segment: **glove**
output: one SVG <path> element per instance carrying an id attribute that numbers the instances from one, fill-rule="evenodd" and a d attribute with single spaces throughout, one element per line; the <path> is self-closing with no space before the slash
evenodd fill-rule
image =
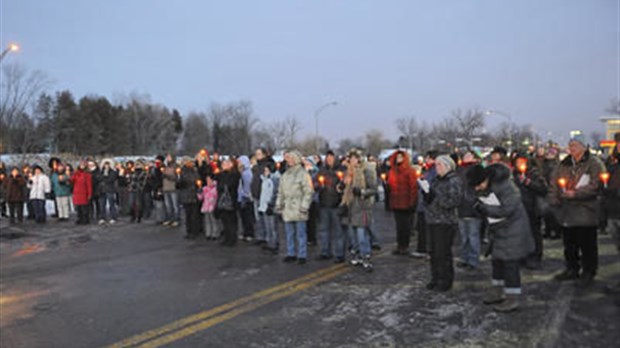
<path id="1" fill-rule="evenodd" d="M 306 209 L 300 209 L 299 211 L 302 215 L 306 215 L 308 214 L 308 210 Z"/>
<path id="2" fill-rule="evenodd" d="M 354 189 L 353 187 L 353 192 L 354 196 L 359 197 L 362 195 L 362 189 L 361 189 L 357 187 L 355 187 Z"/>
<path id="3" fill-rule="evenodd" d="M 423 192 L 428 193 L 429 193 L 430 189 L 430 185 L 427 180 L 423 179 L 419 179 L 417 180 L 418 184 L 423 191 Z"/>
<path id="4" fill-rule="evenodd" d="M 482 215 L 486 215 L 486 210 L 484 205 L 480 200 L 476 200 L 473 205 L 472 207 L 478 214 Z"/>
<path id="5" fill-rule="evenodd" d="M 435 191 L 429 189 L 429 191 L 423 191 L 423 196 L 424 202 L 428 205 L 430 205 L 434 199 L 435 197 Z"/>
<path id="6" fill-rule="evenodd" d="M 266 213 L 267 216 L 272 216 L 274 214 L 274 210 L 272 206 L 268 206 L 268 207 L 265 213 Z"/>

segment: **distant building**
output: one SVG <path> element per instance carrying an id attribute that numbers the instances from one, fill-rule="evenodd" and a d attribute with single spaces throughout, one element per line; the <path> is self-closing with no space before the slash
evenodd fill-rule
<path id="1" fill-rule="evenodd" d="M 620 115 L 612 115 L 608 116 L 599 117 L 601 122 L 605 123 L 606 129 L 605 136 L 605 140 L 602 140 L 600 144 L 601 147 L 610 149 L 607 151 L 611 151 L 612 148 L 616 146 L 615 135 L 620 133 Z"/>

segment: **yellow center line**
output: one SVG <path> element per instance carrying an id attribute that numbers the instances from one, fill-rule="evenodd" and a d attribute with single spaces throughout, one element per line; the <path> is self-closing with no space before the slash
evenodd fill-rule
<path id="1" fill-rule="evenodd" d="M 265 305 L 302 291 L 315 285 L 334 278 L 344 273 L 351 271 L 351 268 L 342 268 L 306 282 L 300 283 L 285 291 L 275 293 L 252 303 L 248 303 L 235 309 L 218 316 L 208 319 L 148 342 L 139 346 L 139 348 L 155 348 L 163 346 L 179 340 L 210 328 L 225 321 L 229 320 L 243 314 L 254 310 Z"/>
<path id="2" fill-rule="evenodd" d="M 163 326 L 131 337 L 108 346 L 105 348 L 125 348 L 133 346 L 154 338 L 182 328 L 196 322 L 204 320 L 243 305 L 273 294 L 286 289 L 291 288 L 320 276 L 329 275 L 335 271 L 341 270 L 345 268 L 345 264 L 338 264 L 309 274 L 291 281 L 283 283 L 278 285 L 238 299 L 220 306 L 184 318 Z"/>

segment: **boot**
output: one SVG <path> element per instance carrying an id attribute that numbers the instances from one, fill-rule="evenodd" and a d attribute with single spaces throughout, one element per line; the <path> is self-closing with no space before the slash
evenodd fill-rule
<path id="1" fill-rule="evenodd" d="M 371 262 L 370 261 L 370 256 L 367 256 L 363 258 L 362 262 L 362 266 L 366 272 L 370 272 L 369 273 L 373 271 L 373 266 Z"/>
<path id="2" fill-rule="evenodd" d="M 508 313 L 519 309 L 519 299 L 520 295 L 512 294 L 506 294 L 505 296 L 505 300 L 501 303 L 495 305 L 493 309 L 498 312 L 503 313 Z"/>
<path id="3" fill-rule="evenodd" d="M 487 305 L 496 304 L 503 302 L 506 298 L 505 299 L 504 291 L 503 287 L 499 286 L 494 286 L 487 290 L 487 291 L 484 296 L 483 303 Z"/>
<path id="4" fill-rule="evenodd" d="M 355 266 L 357 266 L 362 265 L 363 261 L 361 256 L 357 253 L 356 253 L 352 255 L 352 259 L 349 261 L 350 265 Z"/>
<path id="5" fill-rule="evenodd" d="M 553 278 L 557 281 L 561 281 L 574 280 L 579 278 L 579 274 L 577 271 L 569 269 L 567 269 L 562 272 L 558 274 Z"/>

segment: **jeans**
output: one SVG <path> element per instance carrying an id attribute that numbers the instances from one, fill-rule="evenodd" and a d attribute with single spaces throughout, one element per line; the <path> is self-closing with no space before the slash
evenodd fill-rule
<path id="1" fill-rule="evenodd" d="M 371 218 L 369 225 L 367 228 L 367 231 L 369 235 L 369 239 L 371 246 L 372 247 L 377 246 L 381 247 L 381 238 L 375 225 L 375 222 L 374 215 L 372 215 Z"/>
<path id="2" fill-rule="evenodd" d="M 109 209 L 109 220 L 118 220 L 118 214 L 116 206 L 116 193 L 102 193 L 99 197 L 99 206 L 101 210 L 101 214 L 100 218 L 104 219 L 108 218 L 107 210 Z M 106 210 L 106 203 L 110 207 Z"/>
<path id="3" fill-rule="evenodd" d="M 369 235 L 366 226 L 360 227 L 355 227 L 351 226 L 350 228 L 351 234 L 356 241 L 357 247 L 357 252 L 362 256 L 366 257 L 370 257 L 371 253 L 371 247 Z"/>
<path id="4" fill-rule="evenodd" d="M 157 223 L 159 224 L 165 221 L 165 210 L 163 198 L 159 200 L 153 200 L 155 215 L 156 224 Z"/>
<path id="5" fill-rule="evenodd" d="M 292 222 L 285 222 L 285 228 L 287 243 L 287 255 L 293 257 L 297 256 L 299 258 L 307 258 L 307 244 L 306 221 L 294 221 Z M 297 243 L 297 255 L 296 252 L 296 241 Z"/>
<path id="6" fill-rule="evenodd" d="M 176 191 L 170 192 L 164 192 L 164 198 L 166 214 L 166 221 L 180 221 L 180 217 L 178 199 L 178 195 Z"/>
<path id="7" fill-rule="evenodd" d="M 342 235 L 340 219 L 338 215 L 338 208 L 320 208 L 320 230 L 319 234 L 321 247 L 321 255 L 326 256 L 332 256 L 332 241 L 333 239 L 337 246 Z M 336 256 L 342 257 L 345 255 L 343 250 L 342 254 Z M 338 246 L 336 248 L 336 254 L 338 254 Z M 341 247 L 344 249 L 344 243 Z"/>
<path id="8" fill-rule="evenodd" d="M 518 260 L 502 260 L 492 259 L 492 286 L 503 286 L 505 294 L 512 294 L 517 295 L 521 294 L 521 284 L 519 264 Z"/>
<path id="9" fill-rule="evenodd" d="M 474 267 L 479 266 L 480 244 L 480 231 L 482 224 L 482 220 L 478 218 L 459 218 L 459 229 L 461 245 L 460 246 L 460 257 L 463 262 Z"/>
<path id="10" fill-rule="evenodd" d="M 263 214 L 258 211 L 259 203 L 259 202 L 260 201 L 256 200 L 253 202 L 253 206 L 256 224 L 255 227 L 255 236 L 257 241 L 266 241 L 267 239 L 267 231 L 265 230 L 264 225 L 260 220 L 261 218 L 261 214 Z"/>
<path id="11" fill-rule="evenodd" d="M 276 227 L 276 215 L 268 215 L 264 213 L 259 213 L 259 225 L 258 223 L 257 231 L 260 230 L 264 231 L 264 239 L 269 247 L 277 250 L 279 246 L 278 233 Z"/>
<path id="12" fill-rule="evenodd" d="M 220 222 L 215 216 L 213 212 L 203 212 L 204 226 L 205 236 L 208 238 L 219 238 L 221 229 Z"/>
<path id="13" fill-rule="evenodd" d="M 96 221 L 97 220 L 103 219 L 102 208 L 100 204 L 99 197 L 101 196 L 93 196 L 89 202 L 89 211 L 90 217 L 91 219 Z"/>
<path id="14" fill-rule="evenodd" d="M 37 199 L 32 199 L 31 201 L 33 205 L 34 211 L 35 221 L 38 223 L 45 223 L 46 219 L 46 217 L 45 200 Z"/>

